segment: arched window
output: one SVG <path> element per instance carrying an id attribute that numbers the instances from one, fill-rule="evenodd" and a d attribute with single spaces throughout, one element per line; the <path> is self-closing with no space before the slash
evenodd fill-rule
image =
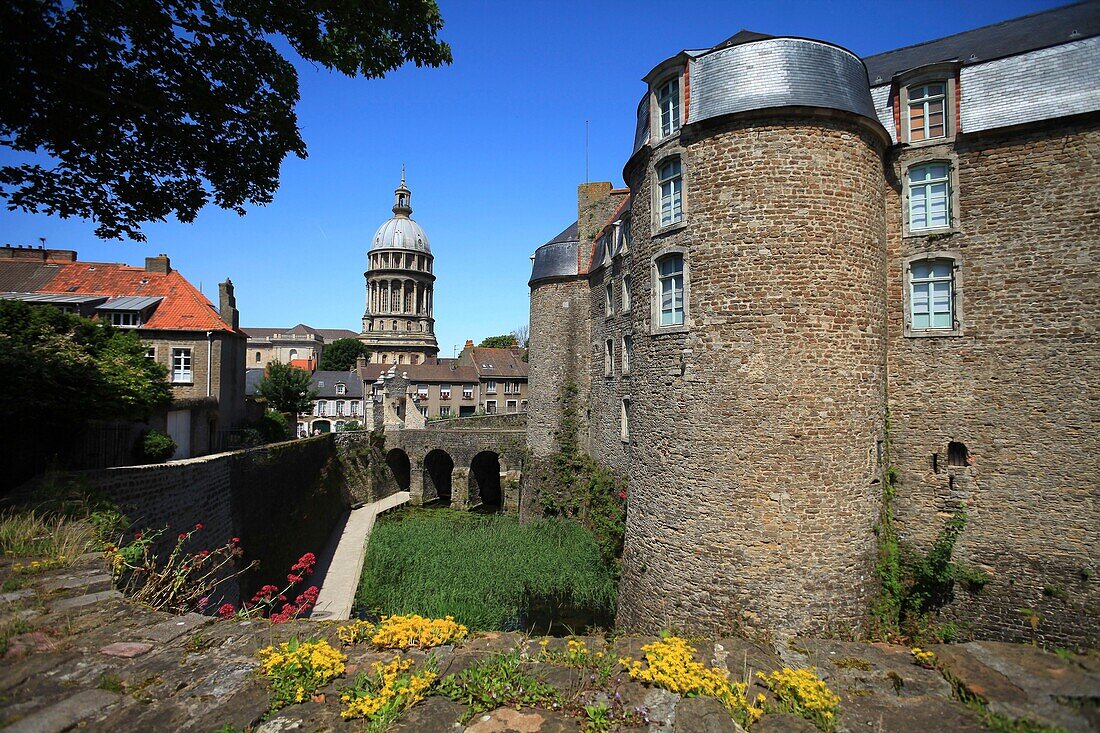
<path id="1" fill-rule="evenodd" d="M 948 443 L 948 465 L 952 467 L 964 467 L 968 465 L 969 454 L 966 445 L 960 442 L 952 441 Z"/>
<path id="2" fill-rule="evenodd" d="M 336 395 L 342 395 L 346 394 L 346 385 L 342 383 L 338 383 L 335 385 Z"/>
<path id="3" fill-rule="evenodd" d="M 254 361 L 259 364 L 262 360 L 261 352 L 257 351 L 256 353 L 255 351 L 255 357 Z"/>
<path id="4" fill-rule="evenodd" d="M 662 164 L 657 170 L 659 197 L 659 225 L 663 227 L 677 223 L 683 220 L 682 190 L 683 186 L 681 161 L 679 157 L 675 157 Z"/>
<path id="5" fill-rule="evenodd" d="M 685 320 L 684 259 L 681 253 L 672 253 L 659 258 L 656 263 L 657 269 L 658 286 L 656 290 L 659 300 L 657 306 L 659 327 L 684 325 Z"/>
<path id="6" fill-rule="evenodd" d="M 298 355 L 298 353 L 296 349 L 291 349 L 289 352 L 289 360 L 293 360 L 297 359 Z"/>
<path id="7" fill-rule="evenodd" d="M 908 171 L 909 222 L 909 231 L 949 227 L 951 223 L 950 198 L 950 166 L 945 162 L 935 162 L 912 167 Z"/>
<path id="8" fill-rule="evenodd" d="M 397 332 L 398 328 L 398 324 L 397 320 L 393 320 L 392 323 L 392 330 Z"/>

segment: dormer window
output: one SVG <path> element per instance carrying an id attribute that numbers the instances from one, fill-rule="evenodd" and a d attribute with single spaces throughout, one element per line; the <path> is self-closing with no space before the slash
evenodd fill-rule
<path id="1" fill-rule="evenodd" d="M 946 119 L 946 82 L 908 87 L 908 116 L 909 142 L 917 142 L 946 137 L 947 132 Z"/>
<path id="2" fill-rule="evenodd" d="M 680 107 L 680 85 L 679 76 L 674 76 L 657 87 L 656 97 L 659 120 L 660 137 L 664 138 L 674 134 L 679 130 L 681 122 Z"/>
<path id="3" fill-rule="evenodd" d="M 119 328 L 138 328 L 141 324 L 140 314 L 132 311 L 113 311 L 108 313 L 109 320 L 112 325 Z"/>
<path id="4" fill-rule="evenodd" d="M 335 387 L 336 393 L 338 395 L 342 395 L 346 394 L 346 385 L 342 383 L 337 383 Z"/>

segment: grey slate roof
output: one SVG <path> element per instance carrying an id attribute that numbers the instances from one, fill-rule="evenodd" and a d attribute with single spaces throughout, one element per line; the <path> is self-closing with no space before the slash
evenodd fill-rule
<path id="1" fill-rule="evenodd" d="M 1090 37 L 1100 35 L 1100 0 L 1090 1 L 1045 11 L 864 58 L 871 86 L 889 83 L 893 76 L 907 70 L 934 63 L 957 59 L 964 65 L 980 63 Z"/>
<path id="2" fill-rule="evenodd" d="M 317 398 L 336 398 L 361 399 L 363 395 L 363 382 L 357 373 L 346 371 L 315 371 L 311 379 L 311 389 L 317 391 Z M 336 387 L 337 383 L 345 385 L 346 389 L 344 394 L 337 394 Z"/>
<path id="3" fill-rule="evenodd" d="M 53 263 L 5 261 L 0 267 L 0 292 L 35 292 L 43 288 L 55 278 L 60 269 L 58 264 Z"/>
<path id="4" fill-rule="evenodd" d="M 252 327 L 242 329 L 250 339 L 270 339 L 276 335 L 285 338 L 293 334 L 301 337 L 315 336 L 319 337 L 326 343 L 342 338 L 356 338 L 359 333 L 345 329 L 317 329 L 301 323 L 289 328 Z"/>
<path id="5" fill-rule="evenodd" d="M 579 266 L 578 254 L 579 248 L 579 231 L 578 222 L 573 222 L 560 233 L 545 244 L 536 249 L 533 260 L 532 273 L 529 284 L 541 279 L 566 276 L 574 276 L 578 274 Z"/>
<path id="6" fill-rule="evenodd" d="M 31 303 L 45 303 L 71 305 L 79 305 L 90 304 L 102 307 L 101 303 L 107 300 L 106 296 L 79 294 L 23 293 L 18 292 L 0 293 L 0 298 L 15 300 Z"/>

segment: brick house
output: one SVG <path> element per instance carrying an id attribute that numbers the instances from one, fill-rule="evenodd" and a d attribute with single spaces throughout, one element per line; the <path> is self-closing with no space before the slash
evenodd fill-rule
<path id="1" fill-rule="evenodd" d="M 535 251 L 531 281 L 531 403 L 527 438 L 535 462 L 552 455 L 566 420 L 590 455 L 629 479 L 629 502 L 617 623 L 627 630 L 651 633 L 667 626 L 708 634 L 752 627 L 785 633 L 866 628 L 869 607 L 878 594 L 876 524 L 887 501 L 903 548 L 925 550 L 958 511 L 968 514 L 954 556 L 988 577 L 981 590 L 957 587 L 941 616 L 980 637 L 1094 647 L 1100 625 L 1100 532 L 1096 314 L 1100 305 L 1100 163 L 1100 4 L 1092 0 L 864 58 L 828 42 L 743 31 L 708 49 L 684 51 L 657 64 L 646 76 L 622 190 L 607 182 L 580 185 L 576 223 Z"/>
<path id="2" fill-rule="evenodd" d="M 217 431 L 235 428 L 245 415 L 244 366 L 246 335 L 240 330 L 233 285 L 229 279 L 219 285 L 220 307 L 216 307 L 177 270 L 173 269 L 167 255 L 146 258 L 144 268 L 117 263 L 79 262 L 76 251 L 0 246 L 0 297 L 21 300 L 33 305 L 57 307 L 84 317 L 108 320 L 118 328 L 133 329 L 148 348 L 148 357 L 167 367 L 174 401 L 164 413 L 151 416 L 147 427 L 168 433 L 178 444 L 176 459 L 209 453 L 217 447 Z"/>

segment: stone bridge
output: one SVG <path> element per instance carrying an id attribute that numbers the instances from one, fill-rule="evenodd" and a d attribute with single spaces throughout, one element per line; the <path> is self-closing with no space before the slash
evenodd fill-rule
<path id="1" fill-rule="evenodd" d="M 429 422 L 422 428 L 387 428 L 384 432 L 383 452 L 393 490 L 408 491 L 413 505 L 442 504 L 461 510 L 477 509 L 518 513 L 520 485 L 526 457 L 526 413 L 477 416 Z M 345 436 L 354 435 L 356 440 L 366 440 L 368 433 L 341 434 L 341 440 L 349 440 Z"/>

